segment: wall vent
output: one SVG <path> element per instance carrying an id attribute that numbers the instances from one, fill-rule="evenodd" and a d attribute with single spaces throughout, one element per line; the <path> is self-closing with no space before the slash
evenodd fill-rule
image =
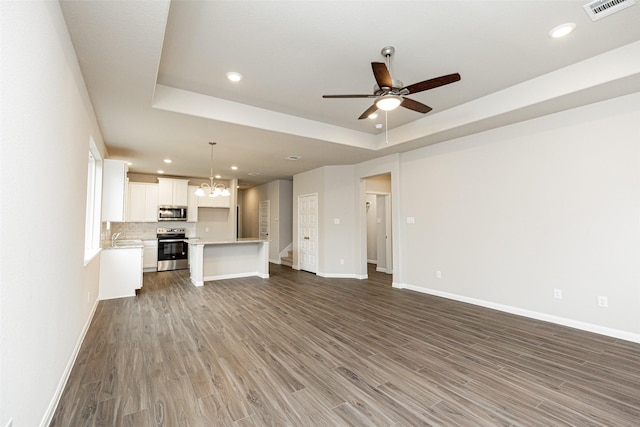
<path id="1" fill-rule="evenodd" d="M 582 6 L 593 21 L 596 21 L 635 4 L 635 0 L 596 0 Z"/>

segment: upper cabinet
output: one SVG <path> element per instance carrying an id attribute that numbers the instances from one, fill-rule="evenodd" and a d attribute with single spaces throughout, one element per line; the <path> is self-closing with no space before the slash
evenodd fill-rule
<path id="1" fill-rule="evenodd" d="M 102 221 L 125 222 L 125 206 L 127 179 L 127 166 L 125 161 L 106 159 L 103 162 L 102 214 Z"/>
<path id="2" fill-rule="evenodd" d="M 128 186 L 127 209 L 127 213 L 126 222 L 157 222 L 158 218 L 158 206 L 159 184 L 130 182 Z"/>
<path id="3" fill-rule="evenodd" d="M 198 201 L 199 197 L 194 192 L 200 187 L 194 186 L 188 186 L 188 193 L 187 200 L 188 198 L 187 209 L 187 222 L 198 222 Z"/>
<path id="4" fill-rule="evenodd" d="M 187 194 L 188 190 L 188 180 L 164 178 L 158 178 L 159 186 L 158 205 L 163 206 L 188 206 L 188 198 Z"/>

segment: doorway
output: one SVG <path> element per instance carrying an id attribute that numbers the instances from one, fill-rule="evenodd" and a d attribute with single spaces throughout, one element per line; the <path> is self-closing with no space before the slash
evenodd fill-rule
<path id="1" fill-rule="evenodd" d="M 369 271 L 374 271 L 391 275 L 393 271 L 392 237 L 391 192 L 391 174 L 389 173 L 363 179 L 364 183 L 364 197 L 365 203 L 364 216 L 365 226 L 363 239 L 366 243 L 364 257 Z"/>

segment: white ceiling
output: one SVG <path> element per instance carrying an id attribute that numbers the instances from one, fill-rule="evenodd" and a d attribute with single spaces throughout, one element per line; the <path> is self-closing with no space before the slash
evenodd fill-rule
<path id="1" fill-rule="evenodd" d="M 225 178 L 236 178 L 242 183 L 257 184 L 277 179 L 290 179 L 292 175 L 324 165 L 352 164 L 612 97 L 640 91 L 640 5 L 636 5 L 593 23 L 582 8 L 583 1 L 159 1 L 60 1 L 62 9 L 110 157 L 131 160 L 131 172 L 155 174 L 158 168 L 173 176 L 205 177 L 209 176 L 209 141 L 215 141 L 214 170 Z M 392 76 L 407 85 L 445 74 L 460 72 L 462 81 L 410 96 L 434 109 L 426 115 L 401 108 L 388 113 L 389 138 L 373 124 L 385 122 L 383 113 L 378 120 L 356 120 L 373 102 L 369 99 L 322 99 L 323 94 L 372 93 L 374 82 L 370 62 L 384 60 L 379 51 L 388 44 L 397 48 L 391 63 Z M 564 39 L 551 39 L 548 30 L 564 22 L 576 22 L 576 30 Z M 229 71 L 241 72 L 245 79 L 231 84 L 224 76 Z M 303 156 L 299 161 L 285 160 L 288 155 Z M 163 164 L 163 158 L 172 158 L 173 164 Z"/>

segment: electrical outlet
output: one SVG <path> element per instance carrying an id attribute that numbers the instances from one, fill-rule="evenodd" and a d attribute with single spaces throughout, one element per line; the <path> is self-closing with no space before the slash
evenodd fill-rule
<path id="1" fill-rule="evenodd" d="M 554 294 L 553 292 L 554 298 L 558 299 L 562 299 L 562 293 L 561 289 L 556 289 L 558 288 L 554 289 Z"/>
<path id="2" fill-rule="evenodd" d="M 599 307 L 607 308 L 608 306 L 608 298 L 605 296 L 598 296 L 597 301 Z"/>
<path id="3" fill-rule="evenodd" d="M 436 273 L 436 277 L 437 279 L 441 279 L 442 278 L 442 274 L 440 270 L 437 270 Z"/>
<path id="4" fill-rule="evenodd" d="M 345 260 L 344 259 L 340 259 L 340 265 L 344 265 L 345 264 Z"/>

